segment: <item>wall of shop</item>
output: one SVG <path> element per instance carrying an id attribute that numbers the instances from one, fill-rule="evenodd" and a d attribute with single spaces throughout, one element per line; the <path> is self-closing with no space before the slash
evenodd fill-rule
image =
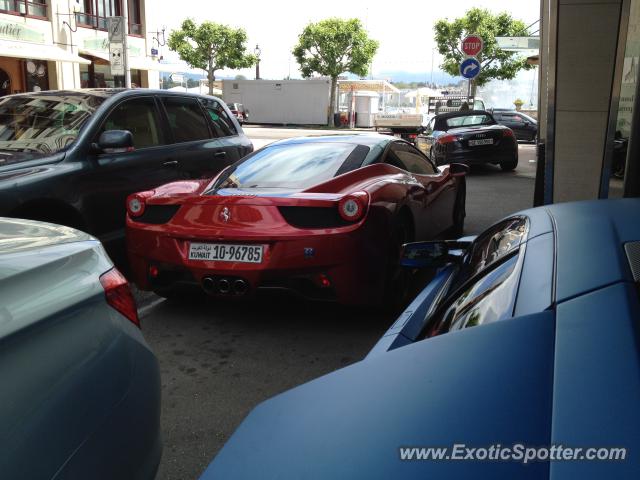
<path id="1" fill-rule="evenodd" d="M 107 31 L 79 25 L 73 11 L 79 7 L 73 0 L 49 0 L 45 18 L 35 18 L 5 13 L 0 13 L 0 61 L 4 63 L 11 72 L 12 90 L 25 91 L 31 85 L 37 84 L 41 89 L 68 89 L 81 88 L 82 84 L 79 63 L 66 61 L 36 63 L 35 68 L 29 63 L 29 69 L 25 69 L 24 57 L 16 59 L 6 53 L 12 46 L 27 45 L 36 46 L 43 45 L 47 48 L 61 48 L 73 56 L 82 55 L 85 59 L 100 58 L 103 62 L 110 57 Z M 142 2 L 140 11 L 142 24 L 138 26 L 139 35 L 128 35 L 130 66 L 137 71 L 137 86 L 152 88 L 159 88 L 159 72 L 153 68 L 153 60 L 150 56 L 153 35 L 147 31 L 157 28 L 155 24 L 149 26 L 150 16 L 146 7 L 146 2 Z M 47 85 L 41 85 L 43 78 L 47 78 Z M 34 70 L 35 74 L 30 77 L 29 70 Z M 43 71 L 43 64 L 46 76 L 40 75 Z M 113 77 L 108 73 L 113 85 Z M 124 0 L 123 5 L 131 3 Z M 6 56 L 2 55 L 3 48 Z"/>
<path id="2" fill-rule="evenodd" d="M 47 90 L 51 88 L 50 75 L 50 62 L 42 61 L 32 61 L 27 64 L 26 59 L 16 58 L 12 56 L 3 56 L 0 51 L 0 68 L 9 75 L 11 84 L 10 93 L 24 92 L 36 87 Z M 28 42 L 35 45 L 53 45 L 51 23 L 45 20 L 0 13 L 0 42 L 9 46 L 13 42 Z"/>
<path id="3" fill-rule="evenodd" d="M 616 71 L 619 39 L 622 29 L 626 32 L 626 19 L 628 15 L 628 2 L 624 0 L 542 0 L 543 38 L 541 56 L 543 64 L 540 90 L 545 96 L 546 109 L 540 111 L 545 117 L 541 125 L 546 130 L 540 133 L 546 144 L 546 201 L 558 202 L 599 198 L 607 175 L 606 164 L 611 161 L 615 116 L 620 86 Z"/>
<path id="4" fill-rule="evenodd" d="M 24 91 L 24 69 L 21 61 L 17 59 L 5 57 L 0 57 L 0 69 L 6 73 L 9 77 L 10 83 L 9 88 L 2 90 L 4 94 L 20 92 Z"/>

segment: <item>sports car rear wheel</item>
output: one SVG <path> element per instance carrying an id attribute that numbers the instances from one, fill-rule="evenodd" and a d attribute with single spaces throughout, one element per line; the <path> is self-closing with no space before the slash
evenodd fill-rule
<path id="1" fill-rule="evenodd" d="M 501 169 L 504 171 L 511 171 L 515 169 L 517 167 L 518 161 L 517 157 L 513 160 L 500 163 Z"/>
<path id="2" fill-rule="evenodd" d="M 387 273 L 385 281 L 385 307 L 394 312 L 403 307 L 406 299 L 407 289 L 410 277 L 410 272 L 406 269 L 401 267 L 399 263 L 402 245 L 413 240 L 413 227 L 410 215 L 406 212 L 401 212 L 395 221 L 394 227 L 389 249 Z"/>
<path id="3" fill-rule="evenodd" d="M 451 235 L 455 237 L 459 237 L 463 235 L 465 216 L 466 218 L 466 183 L 463 179 L 459 186 L 453 210 L 453 225 L 450 231 Z"/>

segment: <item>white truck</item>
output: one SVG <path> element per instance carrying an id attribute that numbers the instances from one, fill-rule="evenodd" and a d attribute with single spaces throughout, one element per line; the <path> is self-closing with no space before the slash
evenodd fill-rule
<path id="1" fill-rule="evenodd" d="M 449 95 L 438 97 L 429 97 L 427 113 L 380 113 L 375 116 L 374 121 L 375 130 L 383 133 L 388 133 L 407 140 L 413 142 L 417 136 L 434 116 L 441 113 L 457 111 L 463 108 L 465 101 L 469 109 L 480 110 L 484 110 L 485 106 L 482 99 L 464 96 L 456 96 Z"/>

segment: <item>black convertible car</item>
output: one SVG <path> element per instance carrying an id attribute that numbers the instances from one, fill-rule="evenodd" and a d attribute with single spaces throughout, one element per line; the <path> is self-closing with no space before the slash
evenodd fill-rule
<path id="1" fill-rule="evenodd" d="M 510 128 L 498 124 L 491 114 L 482 110 L 469 110 L 446 113 L 435 116 L 430 122 L 424 133 L 416 139 L 416 146 L 426 154 L 438 165 L 453 163 L 462 163 L 470 165 L 491 163 L 500 165 L 503 170 L 507 171 L 515 169 L 518 163 L 518 146 L 514 133 Z"/>

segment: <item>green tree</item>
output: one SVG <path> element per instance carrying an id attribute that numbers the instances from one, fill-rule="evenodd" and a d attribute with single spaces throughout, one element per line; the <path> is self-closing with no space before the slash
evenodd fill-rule
<path id="1" fill-rule="evenodd" d="M 481 72 L 472 83 L 472 94 L 475 95 L 476 86 L 482 86 L 492 79 L 507 80 L 513 79 L 520 70 L 527 70 L 534 68 L 527 63 L 526 59 L 514 52 L 505 51 L 499 48 L 496 41 L 496 37 L 503 36 L 528 36 L 526 25 L 521 21 L 513 18 L 505 12 L 494 15 L 487 9 L 473 8 L 467 12 L 464 17 L 450 21 L 445 19 L 437 21 L 434 26 L 436 43 L 440 54 L 444 56 L 444 62 L 440 67 L 447 73 L 454 76 L 460 76 L 459 66 L 465 55 L 461 50 L 461 45 L 463 38 L 470 34 L 476 34 L 482 37 L 484 45 L 483 50 L 477 57 L 481 64 Z"/>
<path id="2" fill-rule="evenodd" d="M 256 60 L 255 56 L 246 52 L 247 34 L 242 28 L 235 29 L 231 27 L 213 22 L 205 21 L 197 26 L 192 19 L 185 19 L 182 24 L 180 29 L 172 31 L 169 36 L 168 43 L 170 50 L 177 52 L 182 60 L 188 63 L 191 67 L 206 70 L 209 83 L 209 94 L 213 95 L 213 85 L 216 71 L 224 68 L 235 69 L 248 68 L 255 64 Z"/>
<path id="3" fill-rule="evenodd" d="M 331 78 L 330 108 L 328 112 L 328 125 L 334 126 L 335 95 L 338 77 L 346 71 L 365 78 L 378 47 L 378 42 L 369 38 L 361 23 L 358 19 L 350 19 L 331 18 L 308 24 L 299 36 L 298 42 L 292 52 L 298 63 L 303 77 L 309 78 L 314 72 Z"/>

